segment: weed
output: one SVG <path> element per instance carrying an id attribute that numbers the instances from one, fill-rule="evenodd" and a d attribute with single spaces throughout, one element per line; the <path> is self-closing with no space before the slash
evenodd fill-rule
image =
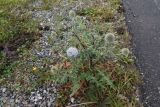
<path id="1" fill-rule="evenodd" d="M 89 19 L 94 21 L 101 20 L 104 22 L 109 22 L 114 20 L 114 13 L 112 9 L 108 7 L 109 8 L 104 7 L 100 7 L 96 6 L 94 7 L 90 7 L 83 9 L 79 11 L 77 11 L 77 14 L 83 16 L 87 16 Z"/>
<path id="2" fill-rule="evenodd" d="M 131 99 L 126 96 L 130 96 L 134 91 L 133 89 L 129 89 L 125 91 L 125 89 L 131 87 L 131 84 L 135 84 L 138 80 L 138 76 L 129 74 L 134 71 L 128 71 L 123 64 L 127 65 L 133 62 L 132 61 L 129 50 L 126 48 L 121 49 L 118 42 L 117 43 L 116 37 L 113 33 L 101 34 L 98 33 L 96 27 L 90 28 L 87 26 L 85 21 L 82 17 L 73 15 L 68 15 L 70 16 L 68 20 L 71 20 L 72 27 L 67 30 L 71 34 L 65 38 L 65 42 L 67 45 L 61 50 L 66 50 L 67 56 L 62 56 L 65 58 L 58 63 L 54 66 L 52 66 L 51 71 L 52 79 L 58 83 L 61 83 L 63 88 L 70 90 L 68 96 L 73 97 L 81 96 L 81 102 L 87 101 L 88 102 L 94 102 L 98 107 L 107 106 L 124 106 L 125 104 L 127 107 Z M 121 94 L 125 99 L 118 98 Z M 72 10 L 69 14 L 74 13 Z M 70 98 L 66 99 L 67 100 Z"/>
<path id="3" fill-rule="evenodd" d="M 116 29 L 118 25 L 123 23 L 123 16 L 117 13 L 117 9 L 119 8 L 120 2 L 119 0 L 104 0 L 107 6 L 103 5 L 103 6 L 95 4 L 82 9 L 74 11 L 70 11 L 67 16 L 60 15 L 56 17 L 55 27 L 56 27 L 48 37 L 48 43 L 52 46 L 52 50 L 56 57 L 55 59 L 44 57 L 40 59 L 36 56 L 31 54 L 23 44 L 20 48 L 14 48 L 19 54 L 19 60 L 16 64 L 14 63 L 7 67 L 2 63 L 0 61 L 0 66 L 3 65 L 4 74 L 11 77 L 9 83 L 13 89 L 20 90 L 29 91 L 33 89 L 38 85 L 46 81 L 53 81 L 56 83 L 60 84 L 57 100 L 57 106 L 61 107 L 66 106 L 71 99 L 75 98 L 75 103 L 81 103 L 78 105 L 86 105 L 87 107 L 91 106 L 100 107 L 135 107 L 137 103 L 135 99 L 135 94 L 136 88 L 134 87 L 138 82 L 138 75 L 133 63 L 133 59 L 129 50 L 126 46 L 128 45 L 128 36 L 124 37 L 124 35 L 127 35 L 125 28 L 121 28 Z M 20 14 L 13 14 L 8 6 L 11 2 L 13 8 L 18 3 L 18 7 L 25 6 L 25 2 L 19 2 L 19 0 L 3 0 L 0 5 L 1 9 L 0 20 L 0 31 L 3 36 L 0 39 L 3 43 L 6 41 L 12 42 L 12 38 L 21 37 L 16 35 L 22 34 L 26 34 L 24 36 L 32 34 L 32 30 L 36 31 L 34 28 L 36 24 L 34 24 L 35 22 L 31 20 L 30 13 L 25 11 L 21 11 Z M 59 3 L 59 0 L 42 0 L 42 4 L 41 6 L 30 8 L 33 9 L 47 10 L 52 7 L 54 3 Z M 6 62 L 7 53 L 1 50 L 0 57 L 2 62 Z M 29 57 L 33 62 L 33 64 L 27 64 L 26 61 Z M 63 6 L 62 5 L 64 13 L 70 8 Z M 36 79 L 32 80 L 30 77 L 36 74 Z M 34 63 L 38 63 L 39 59 L 42 65 L 38 66 Z M 1 44 L 0 47 L 4 51 L 5 46 L 1 47 Z M 95 0 L 94 2 L 98 2 L 99 4 L 99 0 Z M 127 41 L 126 45 L 121 42 L 125 42 Z M 72 2 L 75 0 L 71 0 L 68 2 Z M 87 2 L 93 2 L 89 0 L 85 2 Z M 22 88 L 24 87 L 29 87 L 26 89 Z M 35 34 L 33 31 L 33 35 Z M 126 41 L 122 40 L 125 39 Z"/>

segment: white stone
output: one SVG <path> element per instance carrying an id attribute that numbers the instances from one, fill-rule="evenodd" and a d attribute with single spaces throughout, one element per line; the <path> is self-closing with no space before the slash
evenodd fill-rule
<path id="1" fill-rule="evenodd" d="M 72 96 L 71 101 L 73 104 L 75 100 Z"/>
<path id="2" fill-rule="evenodd" d="M 2 91 L 4 94 L 6 92 L 6 88 L 3 88 Z"/>

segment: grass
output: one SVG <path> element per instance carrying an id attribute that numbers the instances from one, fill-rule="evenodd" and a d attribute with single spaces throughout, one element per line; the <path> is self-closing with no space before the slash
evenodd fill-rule
<path id="1" fill-rule="evenodd" d="M 38 32 L 36 26 L 37 26 L 37 22 L 32 20 L 30 12 L 25 8 L 25 5 L 30 1 L 14 0 L 1 0 L 0 5 L 0 45 L 1 50 L 0 51 L 0 68 L 1 72 L 0 73 L 5 75 L 10 73 L 12 67 L 11 68 L 9 67 L 11 63 L 11 67 L 12 66 L 12 62 L 14 62 L 14 60 L 18 60 L 18 58 L 14 58 L 14 57 L 18 57 L 17 54 L 18 53 L 17 49 L 23 45 L 30 46 L 33 41 L 37 38 Z M 20 13 L 17 13 L 17 9 L 19 8 Z M 13 55 L 12 57 L 8 57 L 11 55 Z"/>
<path id="2" fill-rule="evenodd" d="M 137 102 L 135 99 L 135 90 L 134 86 L 138 83 L 139 78 L 138 73 L 135 68 L 132 58 L 132 56 L 122 57 L 124 56 L 116 56 L 121 48 L 128 47 L 128 35 L 127 31 L 123 25 L 121 28 L 117 27 L 117 23 L 123 24 L 124 23 L 122 19 L 123 13 L 115 13 L 119 10 L 115 10 L 115 8 L 107 7 L 107 8 L 95 5 L 96 6 L 92 6 L 76 11 L 77 15 L 84 16 L 94 25 L 88 26 L 83 26 L 84 21 L 78 21 L 80 27 L 81 25 L 83 29 L 74 27 L 74 35 L 69 42 L 69 46 L 75 46 L 79 49 L 80 53 L 79 57 L 74 59 L 66 58 L 68 59 L 59 63 L 67 63 L 71 65 L 66 68 L 62 65 L 62 69 L 60 66 L 59 71 L 53 70 L 53 75 L 57 80 L 57 82 L 61 82 L 65 84 L 60 92 L 62 96 L 58 100 L 58 107 L 66 105 L 70 98 L 67 96 L 72 96 L 75 98 L 80 97 L 81 102 L 92 102 L 97 107 L 109 106 L 110 107 L 137 107 Z M 106 33 L 113 32 L 116 36 L 118 44 L 113 46 L 111 45 L 106 49 L 103 38 Z M 106 55 L 108 58 L 110 55 L 105 52 L 110 51 L 115 59 L 119 60 L 110 59 L 106 59 Z M 90 104 L 86 107 L 93 107 L 92 103 Z M 117 29 L 123 29 L 120 33 Z M 95 35 L 99 36 L 95 39 L 93 39 Z M 66 100 L 63 100 L 64 96 L 66 96 Z M 121 41 L 125 41 L 125 43 L 120 43 Z M 64 92 L 69 89 L 69 92 Z M 98 48 L 96 45 L 98 42 Z M 83 27 L 86 29 L 84 31 Z M 74 40 L 77 38 L 79 40 Z M 103 50 L 98 49 L 102 48 Z M 93 37 L 91 36 L 93 33 Z M 64 89 L 64 87 L 68 87 Z"/>
<path id="3" fill-rule="evenodd" d="M 121 49 L 129 47 L 129 36 L 126 28 L 122 9 L 120 0 L 104 0 L 106 4 L 102 4 L 98 0 L 94 0 L 91 4 L 91 1 L 88 0 L 84 1 L 88 6 L 80 7 L 76 12 L 75 19 L 76 17 L 77 22 L 74 22 L 71 17 L 58 15 L 55 19 L 57 18 L 55 25 L 56 26 L 55 32 L 49 39 L 49 43 L 53 45 L 52 50 L 57 53 L 61 55 L 58 61 L 56 59 L 52 59 L 45 57 L 40 59 L 36 56 L 32 55 L 26 45 L 24 44 L 19 45 L 15 50 L 18 54 L 18 59 L 9 62 L 10 64 L 7 63 L 8 57 L 4 51 L 1 51 L 0 58 L 0 67 L 3 71 L 2 74 L 3 74 L 0 80 L 1 84 L 5 84 L 13 90 L 30 91 L 35 88 L 38 84 L 42 84 L 46 81 L 49 82 L 53 82 L 62 84 L 58 91 L 58 96 L 56 106 L 59 107 L 66 106 L 72 96 L 75 100 L 75 106 L 77 102 L 77 104 L 86 107 L 134 107 L 138 106 L 138 101 L 136 101 L 137 89 L 136 87 L 139 82 L 139 75 L 134 64 L 133 57 L 131 53 L 125 55 L 121 54 Z M 0 35 L 1 33 L 0 40 L 4 48 L 6 42 L 9 43 L 13 43 L 14 39 L 15 39 L 24 38 L 31 37 L 28 35 L 33 35 L 37 36 L 38 32 L 36 29 L 37 22 L 33 21 L 29 10 L 49 10 L 53 6 L 60 6 L 60 0 L 54 0 L 51 1 L 47 0 L 42 0 L 43 4 L 37 7 L 32 7 L 29 9 L 26 8 L 30 1 L 24 0 L 3 0 L 0 3 Z M 76 47 L 79 52 L 79 56 L 75 58 L 71 58 L 66 55 L 66 50 L 70 47 Z M 114 34 L 115 39 L 113 44 L 106 44 L 105 35 L 109 33 Z M 27 64 L 25 60 L 29 59 L 30 57 L 35 64 L 38 60 L 42 60 L 43 68 L 35 65 L 31 65 Z M 69 23 L 74 26 L 64 30 L 63 25 L 59 25 L 65 20 L 69 20 L 68 24 Z M 37 80 L 29 81 L 31 75 L 37 75 Z M 20 9 L 20 13 L 18 14 L 10 10 L 13 8 Z M 28 39 L 30 46 L 36 39 Z M 64 11 L 71 9 L 69 7 L 63 6 Z M 73 0 L 70 0 L 70 5 L 77 1 Z M 67 36 L 63 34 L 69 33 L 68 32 L 74 34 Z M 52 40 L 52 39 L 57 40 L 55 45 Z M 86 19 L 79 19 L 79 17 L 86 17 Z M 89 24 L 85 21 L 89 21 Z M 23 42 L 23 39 L 19 40 Z"/>
<path id="4" fill-rule="evenodd" d="M 18 33 L 25 32 L 32 32 L 32 28 L 34 28 L 35 24 L 35 22 L 31 20 L 27 20 L 30 19 L 28 14 L 26 13 L 22 15 L 24 16 L 14 16 L 13 14 L 6 12 L 1 12 L 0 19 L 1 26 L 0 30 L 1 28 L 0 35 L 1 33 L 0 42 L 3 43 L 10 40 L 11 39 L 13 39 L 16 35 L 17 37 Z M 16 23 L 16 27 L 15 25 Z"/>
<path id="5" fill-rule="evenodd" d="M 30 32 L 33 30 L 31 29 L 35 27 L 35 22 L 31 20 L 31 14 L 25 10 L 19 10 L 23 13 L 15 13 L 16 9 L 16 8 L 20 8 L 20 6 L 23 7 L 23 5 L 27 5 L 27 1 L 17 0 L 1 0 L 0 5 L 0 25 L 1 23 L 0 30 L 1 28 L 0 33 L 1 35 L 0 40 L 1 44 L 3 42 L 10 41 L 8 40 L 13 38 L 13 37 L 18 35 L 18 33 L 23 32 Z M 15 9 L 15 11 L 12 10 Z"/>

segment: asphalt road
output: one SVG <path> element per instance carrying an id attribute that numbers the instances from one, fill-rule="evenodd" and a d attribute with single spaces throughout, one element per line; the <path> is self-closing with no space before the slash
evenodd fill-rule
<path id="1" fill-rule="evenodd" d="M 123 0 L 123 4 L 125 9 L 125 14 L 128 27 L 129 31 L 132 36 L 132 41 L 133 51 L 136 57 L 136 63 L 138 67 L 140 70 L 141 74 L 143 74 L 143 83 L 140 87 L 140 98 L 144 105 L 144 107 L 160 107 L 160 0 Z"/>

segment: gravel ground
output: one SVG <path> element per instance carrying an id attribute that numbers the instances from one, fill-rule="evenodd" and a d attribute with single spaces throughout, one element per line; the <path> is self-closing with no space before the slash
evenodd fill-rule
<path id="1" fill-rule="evenodd" d="M 84 7 L 89 6 L 88 4 L 92 5 L 91 1 L 86 2 L 88 3 L 83 3 L 79 1 L 75 1 L 74 3 L 70 4 L 69 5 L 68 0 L 63 0 L 58 4 L 60 5 L 56 5 L 48 10 L 37 10 L 35 9 L 31 11 L 33 16 L 34 21 L 35 20 L 39 20 L 40 21 L 39 26 L 39 30 L 41 30 L 41 33 L 42 35 L 39 40 L 34 43 L 33 47 L 30 51 L 31 55 L 39 58 L 36 62 L 36 66 L 42 66 L 43 64 L 44 57 L 49 57 L 47 58 L 56 60 L 60 55 L 55 54 L 53 50 L 52 49 L 53 45 L 59 42 L 59 38 L 58 38 L 55 40 L 53 40 L 53 44 L 50 44 L 48 41 L 49 36 L 53 34 L 56 28 L 56 17 L 57 15 L 61 16 L 68 15 L 69 10 L 75 10 L 80 9 Z M 56 88 L 54 84 L 45 84 L 43 85 L 38 87 L 30 92 L 26 93 L 22 92 L 13 91 L 6 87 L 2 86 L 0 86 L 0 97 L 1 95 L 0 102 L 0 107 L 53 107 L 54 105 L 55 99 L 57 95 L 56 90 Z M 43 3 L 39 0 L 38 2 L 38 0 L 29 5 L 32 7 L 35 7 L 43 5 Z M 71 24 L 66 21 L 64 21 L 62 25 L 63 29 L 67 29 L 70 25 Z M 34 61 L 31 58 L 28 59 L 29 64 L 35 65 Z M 101 0 L 101 1 L 104 6 L 103 1 L 103 0 Z M 73 100 L 74 98 L 70 99 Z"/>
<path id="2" fill-rule="evenodd" d="M 0 87 L 0 97 L 1 95 L 0 102 L 0 107 L 52 107 L 54 106 L 54 102 L 56 97 L 56 89 L 54 84 L 49 84 L 51 85 L 45 84 L 42 86 L 40 86 L 35 89 L 32 91 L 27 93 L 11 91 L 10 89 L 4 87 Z"/>
<path id="3" fill-rule="evenodd" d="M 10 89 L 6 87 L 2 86 L 0 88 L 0 107 L 54 107 L 54 104 L 56 96 L 57 96 L 55 84 L 44 84 L 43 85 L 38 87 L 30 92 L 25 92 L 13 91 Z M 41 33 L 42 35 L 39 40 L 34 43 L 34 47 L 31 49 L 31 53 L 35 56 L 39 57 L 39 61 L 37 61 L 36 65 L 39 66 L 43 64 L 41 64 L 43 59 L 41 58 L 46 57 L 55 57 L 52 53 L 52 49 L 51 51 L 52 46 L 48 43 L 48 36 L 51 35 L 51 34 L 54 29 L 54 17 L 57 13 L 57 12 L 61 11 L 60 8 L 55 7 L 48 10 L 36 10 L 32 11 L 34 21 L 35 20 L 40 20 L 40 24 L 39 25 L 42 29 L 41 28 Z M 43 5 L 41 1 L 37 1 L 30 5 L 30 6 L 34 7 Z M 32 60 L 28 60 L 29 64 L 33 64 L 33 62 Z M 30 59 L 32 59 L 31 57 Z"/>
<path id="4" fill-rule="evenodd" d="M 26 93 L 22 92 L 13 91 L 6 87 L 2 86 L 0 88 L 0 97 L 1 95 L 0 102 L 0 107 L 53 107 L 57 93 L 56 92 L 56 88 L 54 84 L 45 84 L 42 86 L 40 86 L 30 92 Z M 55 16 L 57 16 L 57 14 L 63 14 L 61 15 L 67 14 L 61 9 L 64 9 L 64 4 L 66 5 L 65 1 L 64 1 L 61 3 L 62 7 L 51 7 L 51 9 L 47 10 L 36 10 L 32 11 L 34 21 L 35 20 L 40 20 L 39 28 L 41 31 L 42 35 L 39 40 L 34 43 L 34 47 L 31 49 L 31 53 L 35 56 L 39 57 L 39 60 L 36 64 L 37 66 L 42 65 L 43 59 L 41 58 L 46 57 L 56 58 L 57 56 L 53 55 L 52 51 L 52 47 L 51 44 L 48 43 L 48 36 L 51 35 L 55 28 L 55 23 L 54 25 L 55 20 Z M 41 1 L 37 1 L 30 5 L 30 6 L 35 7 L 43 5 Z M 31 65 L 32 63 L 33 65 L 33 60 L 29 60 Z M 68 8 L 73 8 L 69 6 Z M 72 6 L 74 6 L 73 4 Z"/>

